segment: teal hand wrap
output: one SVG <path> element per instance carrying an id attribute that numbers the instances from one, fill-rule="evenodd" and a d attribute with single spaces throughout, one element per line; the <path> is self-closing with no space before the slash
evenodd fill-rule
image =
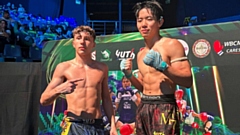
<path id="1" fill-rule="evenodd" d="M 132 70 L 130 74 L 128 74 L 126 68 L 125 70 L 126 59 L 123 59 L 120 63 L 120 67 L 121 71 L 125 74 L 126 78 L 128 78 L 128 79 L 132 77 Z"/>
<path id="2" fill-rule="evenodd" d="M 163 61 L 160 53 L 155 51 L 151 49 L 146 55 L 143 59 L 143 62 L 147 65 L 153 67 L 158 70 L 162 72 L 168 67 L 167 63 L 164 61 Z"/>
<path id="3" fill-rule="evenodd" d="M 132 71 L 130 74 L 126 74 L 125 72 L 125 77 L 129 79 L 132 77 Z M 123 70 L 123 72 L 124 72 L 124 71 Z"/>
<path id="4" fill-rule="evenodd" d="M 120 69 L 122 70 L 126 69 L 125 68 L 126 59 L 123 59 L 120 63 Z"/>

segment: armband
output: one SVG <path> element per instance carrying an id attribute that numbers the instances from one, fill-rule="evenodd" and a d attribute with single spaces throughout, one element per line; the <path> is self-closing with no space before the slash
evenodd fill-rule
<path id="1" fill-rule="evenodd" d="M 177 62 L 175 61 L 187 60 L 189 58 L 185 57 L 180 57 L 182 58 L 177 58 L 173 60 L 170 61 L 170 63 Z"/>

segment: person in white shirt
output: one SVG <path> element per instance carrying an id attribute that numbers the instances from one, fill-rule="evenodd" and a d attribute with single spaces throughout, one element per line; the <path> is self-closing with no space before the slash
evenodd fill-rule
<path id="1" fill-rule="evenodd" d="M 195 118 L 195 117 L 199 117 L 199 114 L 198 114 L 192 110 L 191 111 L 191 107 L 190 106 L 186 106 L 186 111 L 183 116 L 184 122 L 182 135 L 187 135 L 191 134 L 193 127 L 194 129 L 193 125 Z"/>

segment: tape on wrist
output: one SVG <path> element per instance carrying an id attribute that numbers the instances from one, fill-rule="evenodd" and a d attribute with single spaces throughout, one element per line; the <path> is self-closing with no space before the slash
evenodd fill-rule
<path id="1" fill-rule="evenodd" d="M 125 75 L 128 80 L 129 79 L 132 77 L 132 71 L 131 73 L 127 75 L 126 73 Z"/>
<path id="2" fill-rule="evenodd" d="M 157 69 L 162 72 L 168 68 L 168 64 L 164 61 L 162 61 L 160 65 Z"/>

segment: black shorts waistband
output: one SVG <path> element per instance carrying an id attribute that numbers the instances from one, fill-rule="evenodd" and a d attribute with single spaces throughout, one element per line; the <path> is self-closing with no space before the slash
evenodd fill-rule
<path id="1" fill-rule="evenodd" d="M 86 119 L 79 116 L 71 112 L 67 112 L 67 117 L 69 118 L 70 122 L 80 123 L 89 124 L 102 124 L 103 122 L 103 120 L 101 119 Z"/>
<path id="2" fill-rule="evenodd" d="M 160 95 L 146 95 L 142 94 L 141 101 L 143 103 L 165 103 L 176 104 L 176 100 L 174 94 Z"/>

